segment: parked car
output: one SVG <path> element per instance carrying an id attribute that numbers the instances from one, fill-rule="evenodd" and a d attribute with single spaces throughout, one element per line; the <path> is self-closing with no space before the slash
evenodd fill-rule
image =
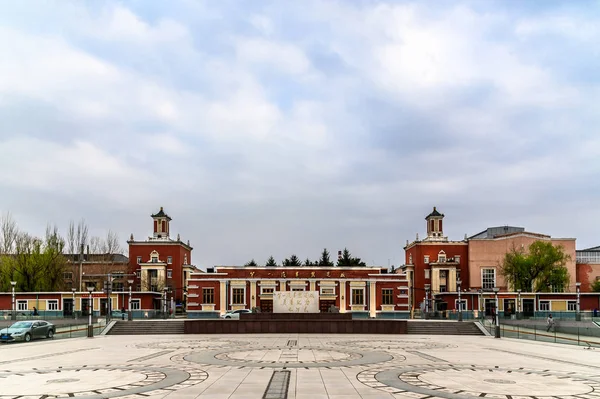
<path id="1" fill-rule="evenodd" d="M 23 341 L 28 342 L 36 338 L 53 338 L 57 328 L 52 324 L 46 321 L 40 320 L 30 320 L 28 321 L 19 321 L 11 325 L 10 327 L 0 330 L 0 341 L 5 342 Z"/>
<path id="2" fill-rule="evenodd" d="M 248 309 L 242 309 L 240 310 L 230 311 L 222 315 L 221 314 L 221 318 L 226 319 L 239 319 L 241 313 L 252 313 L 252 311 Z"/>

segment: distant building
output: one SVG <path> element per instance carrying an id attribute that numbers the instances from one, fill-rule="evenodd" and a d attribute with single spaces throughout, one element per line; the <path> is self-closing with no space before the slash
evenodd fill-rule
<path id="1" fill-rule="evenodd" d="M 166 288 L 169 298 L 173 298 L 176 304 L 181 305 L 185 303 L 187 288 L 187 282 L 192 272 L 199 270 L 192 264 L 191 253 L 193 249 L 188 242 L 184 243 L 177 234 L 177 239 L 172 239 L 170 235 L 170 227 L 171 217 L 165 213 L 161 206 L 159 213 L 151 215 L 153 222 L 153 235 L 142 241 L 135 241 L 132 233 L 129 241 L 130 273 L 134 274 L 134 290 L 141 292 L 163 292 Z"/>
<path id="2" fill-rule="evenodd" d="M 581 290 L 584 292 L 588 292 L 592 290 L 592 284 L 600 279 L 600 246 L 599 246 L 581 250 L 577 250 L 576 253 L 577 281 L 581 283 Z"/>
<path id="3" fill-rule="evenodd" d="M 128 289 L 127 279 L 126 275 L 129 269 L 129 258 L 121 254 L 89 254 L 89 250 L 84 254 L 66 254 L 67 264 L 67 268 L 64 274 L 64 286 L 67 291 L 73 290 L 85 292 L 88 286 L 94 286 L 98 291 L 102 289 L 109 273 L 115 277 L 112 288 L 115 292 Z"/>

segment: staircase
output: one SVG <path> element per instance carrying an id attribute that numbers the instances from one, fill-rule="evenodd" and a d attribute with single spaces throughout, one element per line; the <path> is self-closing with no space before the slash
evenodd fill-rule
<path id="1" fill-rule="evenodd" d="M 117 321 L 115 325 L 108 331 L 107 335 L 153 335 L 176 334 L 184 334 L 184 320 L 165 320 L 163 321 Z"/>
<path id="2" fill-rule="evenodd" d="M 474 322 L 463 322 L 417 321 L 411 321 L 413 320 L 407 322 L 407 334 L 436 335 L 485 335 Z"/>

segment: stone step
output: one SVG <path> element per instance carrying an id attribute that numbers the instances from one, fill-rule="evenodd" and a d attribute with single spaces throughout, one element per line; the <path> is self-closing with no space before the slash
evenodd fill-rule
<path id="1" fill-rule="evenodd" d="M 184 321 L 178 321 L 176 321 L 118 321 L 107 334 L 110 335 L 147 335 L 170 334 L 184 334 Z"/>

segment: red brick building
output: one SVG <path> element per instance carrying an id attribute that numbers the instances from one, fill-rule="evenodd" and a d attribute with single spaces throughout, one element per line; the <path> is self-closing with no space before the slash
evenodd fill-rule
<path id="1" fill-rule="evenodd" d="M 461 287 L 469 287 L 468 262 L 468 243 L 466 239 L 461 241 L 450 241 L 443 233 L 443 215 L 434 207 L 432 212 L 425 217 L 426 222 L 427 236 L 420 241 L 418 234 L 415 240 L 404 247 L 405 253 L 405 265 L 401 267 L 400 271 L 406 274 L 410 290 L 409 305 L 412 309 L 417 309 L 425 305 L 424 301 L 427 293 L 429 310 L 434 308 L 431 300 L 433 295 L 442 292 L 455 292 L 457 288 L 457 281 L 461 279 Z M 450 308 L 455 307 L 450 304 Z"/>
<path id="2" fill-rule="evenodd" d="M 165 288 L 169 294 L 169 298 L 173 298 L 176 304 L 185 304 L 187 288 L 187 281 L 191 273 L 198 270 L 192 265 L 191 253 L 193 249 L 188 242 L 184 243 L 177 234 L 177 239 L 170 238 L 170 223 L 172 219 L 167 215 L 161 206 L 159 213 L 151 215 L 153 222 L 153 235 L 144 241 L 135 241 L 132 233 L 129 242 L 130 273 L 134 274 L 134 286 L 136 291 L 147 292 L 163 292 Z"/>
<path id="3" fill-rule="evenodd" d="M 257 267 L 220 266 L 209 269 L 207 273 L 193 273 L 189 281 L 189 291 L 187 309 L 188 317 L 213 317 L 231 310 L 246 309 L 258 309 L 262 312 L 273 312 L 274 297 L 278 292 L 291 291 L 304 291 L 317 292 L 318 308 L 321 312 L 327 312 L 333 304 L 341 313 L 352 312 L 358 316 L 369 317 L 409 317 L 408 296 L 408 282 L 404 274 L 387 274 L 387 268 L 375 267 L 328 267 L 316 266 L 294 267 Z"/>

